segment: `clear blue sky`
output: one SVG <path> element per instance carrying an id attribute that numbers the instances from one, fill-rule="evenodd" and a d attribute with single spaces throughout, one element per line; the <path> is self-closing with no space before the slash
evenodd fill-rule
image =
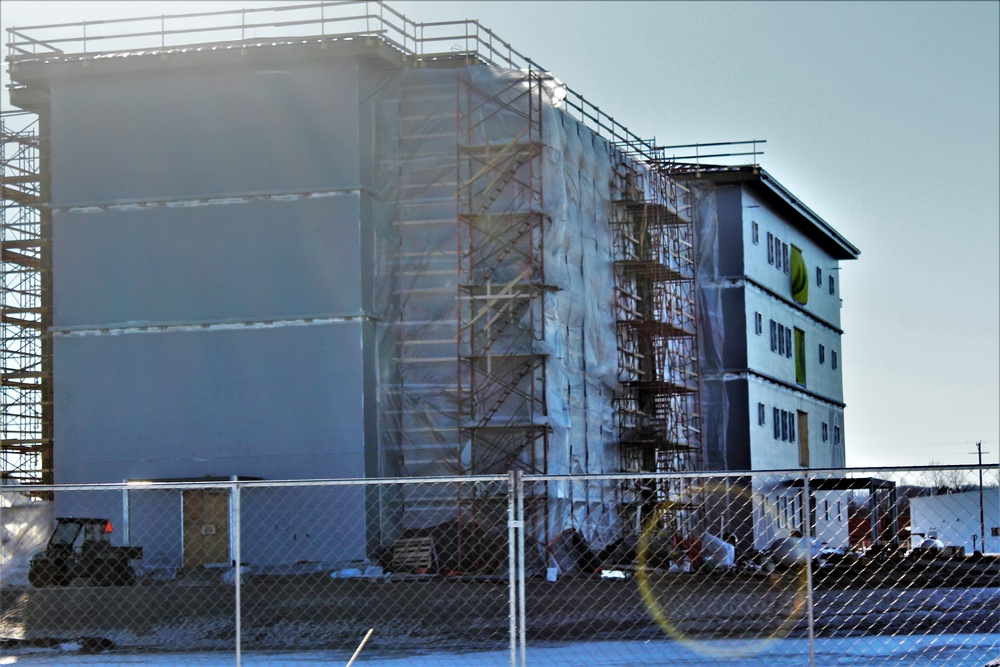
<path id="1" fill-rule="evenodd" d="M 859 261 L 845 263 L 841 275 L 848 465 L 908 465 L 974 462 L 975 441 L 982 440 L 992 462 L 1000 457 L 1000 2 L 416 2 L 391 3 L 411 19 L 424 22 L 475 18 L 639 135 L 667 144 L 766 138 L 762 166 L 863 251 Z M 266 2 L 59 2 L 1 0 L 2 27 L 272 5 Z"/>

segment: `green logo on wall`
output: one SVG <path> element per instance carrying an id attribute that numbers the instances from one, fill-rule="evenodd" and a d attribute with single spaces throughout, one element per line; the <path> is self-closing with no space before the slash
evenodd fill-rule
<path id="1" fill-rule="evenodd" d="M 808 274 L 805 262 L 800 249 L 792 245 L 791 258 L 791 268 L 790 275 L 792 296 L 794 300 L 804 305 L 808 302 L 808 291 L 809 285 Z"/>

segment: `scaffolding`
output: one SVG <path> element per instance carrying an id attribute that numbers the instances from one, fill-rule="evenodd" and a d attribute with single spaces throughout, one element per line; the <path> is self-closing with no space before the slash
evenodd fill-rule
<path id="1" fill-rule="evenodd" d="M 51 344 L 45 333 L 51 321 L 49 255 L 49 219 L 41 205 L 43 199 L 41 189 L 39 119 L 34 113 L 24 112 L 5 113 L 0 116 L 0 176 L 2 252 L 0 284 L 2 347 L 2 403 L 0 407 L 0 425 L 3 433 L 0 442 L 0 468 L 5 480 L 23 484 L 52 484 Z"/>
<path id="2" fill-rule="evenodd" d="M 616 403 L 622 472 L 677 473 L 697 471 L 702 468 L 695 277 L 694 214 L 689 191 L 662 167 L 647 168 L 623 155 L 616 162 L 614 187 L 618 197 L 612 207 L 619 372 L 621 390 Z M 626 501 L 626 525 L 638 524 L 653 512 L 659 512 L 664 526 L 683 533 L 693 529 L 695 503 L 682 478 L 650 477 L 640 482 L 627 482 L 623 494 Z"/>
<path id="3" fill-rule="evenodd" d="M 457 161 L 458 253 L 457 390 L 460 460 L 467 463 L 470 474 L 490 474 L 518 470 L 531 473 L 547 473 L 546 360 L 537 345 L 545 336 L 543 315 L 547 290 L 542 246 L 546 221 L 542 180 L 542 115 L 544 74 L 530 68 L 512 75 L 499 87 L 480 88 L 464 71 L 457 74 Z M 499 511 L 505 500 L 493 490 L 474 487 L 460 497 L 460 515 L 468 513 L 472 518 L 491 509 Z"/>
<path id="4" fill-rule="evenodd" d="M 383 272 L 391 286 L 388 300 L 395 312 L 387 312 L 382 348 L 395 351 L 384 356 L 379 372 L 386 403 L 380 413 L 384 421 L 381 437 L 384 448 L 398 455 L 400 477 L 463 475 L 463 464 L 454 444 L 458 442 L 456 397 L 457 249 L 456 243 L 455 76 L 453 70 L 401 70 L 397 84 L 383 103 L 386 132 L 381 187 L 393 192 L 390 204 L 395 246 L 386 249 L 390 266 Z M 404 489 L 407 527 L 431 525 L 455 519 L 455 499 L 461 491 L 451 485 L 435 485 L 431 493 L 424 484 Z"/>

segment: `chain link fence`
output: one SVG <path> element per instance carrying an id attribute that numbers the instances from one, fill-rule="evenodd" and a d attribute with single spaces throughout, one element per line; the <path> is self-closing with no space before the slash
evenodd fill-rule
<path id="1" fill-rule="evenodd" d="M 1000 656 L 1000 482 L 997 468 L 934 467 L 687 475 L 550 477 L 518 475 L 421 479 L 278 482 L 240 479 L 61 487 L 3 487 L 0 491 L 0 655 L 26 662 L 43 650 L 170 657 L 170 664 L 201 663 L 207 651 L 240 664 L 277 651 L 323 651 L 331 664 L 345 664 L 372 628 L 357 665 L 404 658 L 414 664 L 481 664 L 485 655 L 510 665 L 755 664 L 940 664 L 982 666 Z"/>

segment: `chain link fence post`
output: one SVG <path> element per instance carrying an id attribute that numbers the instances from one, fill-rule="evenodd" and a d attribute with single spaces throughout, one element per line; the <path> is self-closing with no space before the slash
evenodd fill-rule
<path id="1" fill-rule="evenodd" d="M 523 473 L 519 470 L 514 472 L 515 478 L 515 490 L 517 502 L 517 525 L 519 529 L 517 536 L 517 570 L 519 634 L 520 663 L 522 667 L 526 666 L 526 617 L 525 584 L 526 573 L 525 560 L 525 552 L 526 540 L 525 533 L 524 490 Z"/>
<path id="2" fill-rule="evenodd" d="M 815 629 L 813 604 L 814 600 L 814 589 L 812 571 L 813 542 L 815 535 L 815 524 L 810 486 L 809 472 L 807 469 L 803 474 L 803 495 L 802 504 L 805 521 L 804 531 L 805 549 L 807 624 L 808 622 L 809 667 L 815 667 Z"/>
<path id="3" fill-rule="evenodd" d="M 242 581 L 241 552 L 240 488 L 237 481 L 238 477 L 232 477 L 230 512 L 232 556 L 231 562 L 233 566 L 235 598 L 234 634 L 235 638 L 235 667 L 241 667 L 242 645 L 241 628 L 242 624 L 241 609 L 241 587 Z"/>
<path id="4" fill-rule="evenodd" d="M 517 658 L 518 615 L 517 600 L 517 554 L 516 531 L 517 522 L 516 517 L 516 476 L 514 471 L 509 471 L 508 476 L 508 491 L 507 495 L 508 505 L 508 579 L 510 662 L 511 667 L 516 667 Z"/>
<path id="5" fill-rule="evenodd" d="M 509 564 L 510 578 L 509 599 L 511 619 L 510 624 L 510 666 L 515 667 L 519 664 L 523 667 L 526 663 L 526 615 L 525 592 L 525 532 L 523 472 L 513 469 L 509 474 L 508 504 L 509 518 Z"/>
<path id="6" fill-rule="evenodd" d="M 126 547 L 131 545 L 130 506 L 130 491 L 127 485 L 128 479 L 122 481 L 126 485 L 122 489 L 122 525 L 123 543 Z"/>

